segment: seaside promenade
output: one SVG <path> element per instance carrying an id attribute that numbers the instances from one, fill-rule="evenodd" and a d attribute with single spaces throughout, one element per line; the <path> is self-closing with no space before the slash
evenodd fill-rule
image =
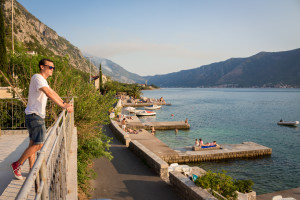
<path id="1" fill-rule="evenodd" d="M 29 142 L 28 134 L 16 134 L 12 135 L 0 135 L 0 180 L 1 178 L 0 185 L 0 200 L 15 199 L 15 198 L 21 186 L 25 180 L 19 180 L 15 179 L 10 166 L 12 162 L 16 161 L 27 147 Z M 22 167 L 22 175 L 26 177 L 29 171 L 29 165 L 27 160 Z"/>
<path id="2" fill-rule="evenodd" d="M 96 189 L 92 193 L 92 199 L 124 199 L 128 200 L 135 199 L 153 199 L 162 200 L 171 199 L 175 200 L 180 199 L 175 190 L 168 184 L 155 174 L 153 170 L 149 167 L 129 149 L 115 138 L 109 127 L 105 126 L 103 129 L 108 136 L 113 138 L 110 150 L 115 158 L 111 161 L 105 158 L 95 159 L 93 167 L 97 174 L 97 178 L 91 181 L 92 187 Z"/>

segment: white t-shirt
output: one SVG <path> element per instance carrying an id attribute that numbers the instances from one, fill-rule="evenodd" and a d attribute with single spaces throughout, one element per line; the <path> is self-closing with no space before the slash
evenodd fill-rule
<path id="1" fill-rule="evenodd" d="M 48 98 L 44 92 L 40 90 L 40 88 L 45 87 L 49 87 L 49 86 L 46 79 L 41 75 L 40 74 L 36 74 L 32 76 L 29 88 L 28 102 L 25 111 L 26 114 L 32 114 L 34 113 L 38 115 L 43 118 L 45 118 L 46 112 L 46 108 L 47 100 Z"/>

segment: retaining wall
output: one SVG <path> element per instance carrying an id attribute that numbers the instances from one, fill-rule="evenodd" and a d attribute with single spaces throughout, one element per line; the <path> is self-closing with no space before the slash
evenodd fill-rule
<path id="1" fill-rule="evenodd" d="M 190 200 L 217 200 L 217 198 L 216 198 L 208 192 L 200 187 L 196 186 L 194 182 L 189 179 L 188 177 L 184 176 L 181 172 L 175 171 L 171 172 L 169 172 L 169 179 L 172 186 L 177 190 L 179 194 L 183 199 Z"/>
<path id="2" fill-rule="evenodd" d="M 217 200 L 217 198 L 215 197 L 210 193 L 206 190 L 201 188 L 201 187 L 196 186 L 194 182 L 180 172 L 176 171 L 171 171 L 173 172 L 169 172 L 169 179 L 172 186 L 177 190 L 179 194 L 183 199 L 192 200 Z M 238 196 L 238 200 L 256 200 L 256 193 L 257 192 L 253 191 L 249 193 L 243 193 L 237 192 Z M 204 170 L 200 168 L 194 166 L 193 170 L 197 171 L 197 170 L 201 172 L 203 174 Z M 201 176 L 200 174 L 196 173 L 196 175 Z"/>
<path id="3" fill-rule="evenodd" d="M 129 147 L 129 144 L 131 140 L 127 133 L 122 129 L 119 126 L 117 122 L 111 119 L 111 122 L 110 127 L 112 131 L 120 141 L 126 145 L 126 147 Z"/>
<path id="4" fill-rule="evenodd" d="M 144 161 L 145 161 L 147 165 L 151 167 L 162 179 L 167 179 L 168 177 L 168 167 L 169 167 L 168 163 L 167 163 L 158 156 L 141 144 L 137 141 L 136 140 L 132 140 L 130 143 L 129 148 L 138 156 Z"/>

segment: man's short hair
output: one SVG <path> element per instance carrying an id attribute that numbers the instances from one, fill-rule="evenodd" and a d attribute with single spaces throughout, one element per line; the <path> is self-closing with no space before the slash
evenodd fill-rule
<path id="1" fill-rule="evenodd" d="M 41 65 L 45 65 L 46 62 L 50 62 L 54 63 L 52 60 L 45 58 L 39 61 L 39 66 L 40 70 L 41 70 L 41 66 L 40 68 Z"/>

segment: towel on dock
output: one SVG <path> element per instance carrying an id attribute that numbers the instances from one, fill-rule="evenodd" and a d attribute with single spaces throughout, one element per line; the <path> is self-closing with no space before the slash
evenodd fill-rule
<path id="1" fill-rule="evenodd" d="M 216 147 L 218 145 L 213 145 L 209 146 L 201 146 L 201 148 L 207 148 Z"/>

